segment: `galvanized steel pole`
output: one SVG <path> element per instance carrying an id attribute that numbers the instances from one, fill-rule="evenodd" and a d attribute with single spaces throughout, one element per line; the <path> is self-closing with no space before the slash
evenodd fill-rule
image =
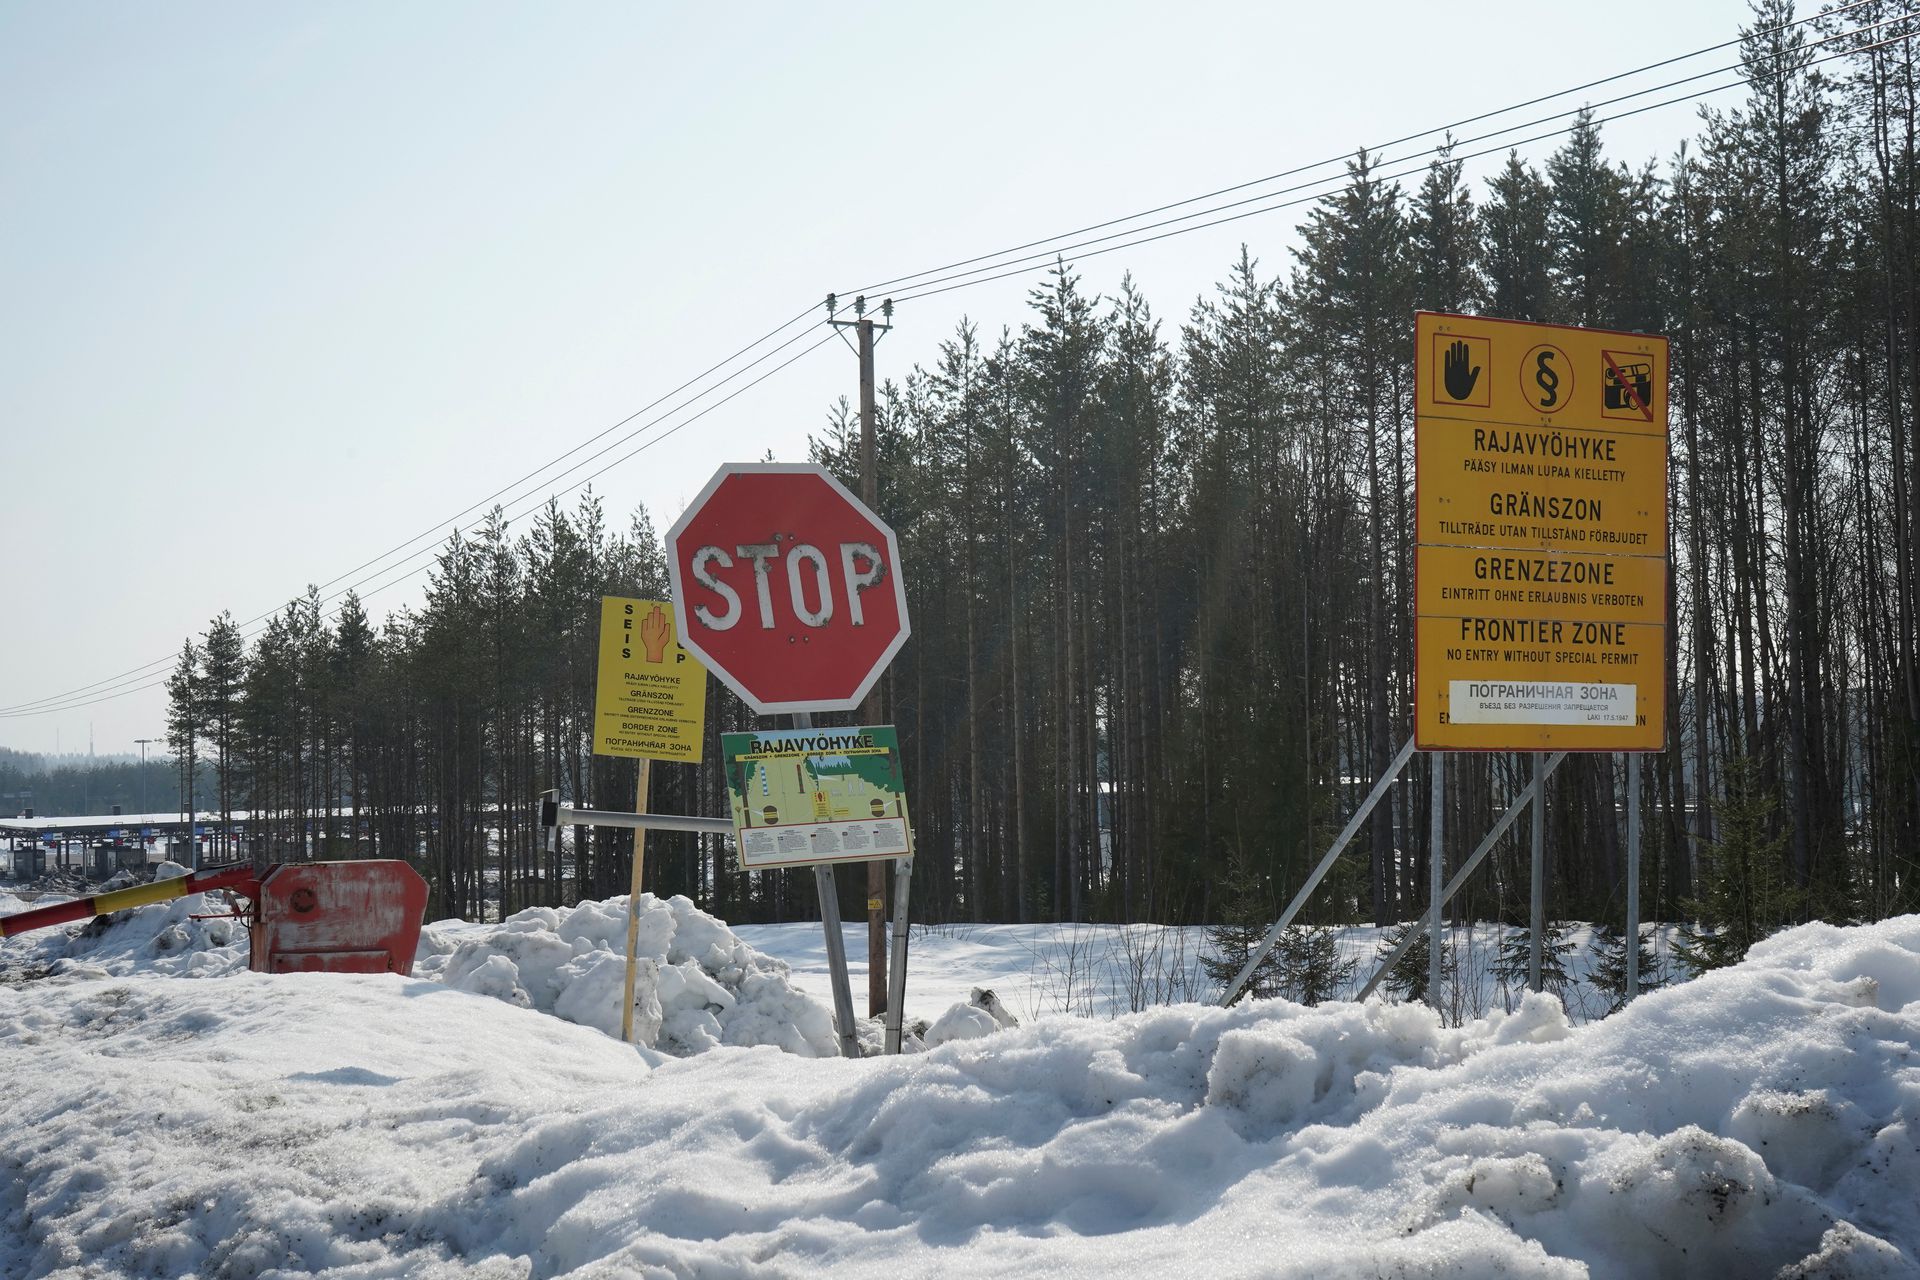
<path id="1" fill-rule="evenodd" d="M 1542 953 L 1544 911 L 1544 869 L 1545 753 L 1533 752 L 1532 756 L 1534 777 L 1537 789 L 1531 813 L 1530 938 L 1528 970 L 1528 990 L 1536 992 L 1541 990 Z"/>
<path id="2" fill-rule="evenodd" d="M 840 914 L 833 868 L 830 864 L 817 864 L 814 869 L 820 903 L 837 1027 L 842 1055 L 849 1058 L 860 1057 L 854 1026 L 854 1016 L 843 926 Z M 810 713 L 798 712 L 793 714 L 792 720 L 794 728 L 811 729 L 812 722 Z"/>
<path id="3" fill-rule="evenodd" d="M 1431 824 L 1429 862 L 1430 902 L 1428 932 L 1429 939 L 1428 1004 L 1437 1012 L 1441 1009 L 1442 963 L 1444 939 L 1442 931 L 1442 912 L 1444 900 L 1444 819 L 1445 751 L 1434 751 L 1431 758 Z"/>
<path id="4" fill-rule="evenodd" d="M 1635 998 L 1639 987 L 1640 869 L 1640 839 L 1641 835 L 1640 788 L 1641 756 L 1636 752 L 1629 752 L 1626 761 L 1627 796 L 1626 903 L 1625 938 L 1625 988 L 1623 1004 Z"/>
<path id="5" fill-rule="evenodd" d="M 912 857 L 896 860 L 894 872 L 894 914 L 890 982 L 885 1019 L 885 1053 L 900 1054 L 901 1047 L 909 933 L 909 916 Z"/>
<path id="6" fill-rule="evenodd" d="M 1451 900 L 1516 820 L 1520 812 L 1536 798 L 1542 781 L 1537 778 L 1510 803 L 1501 817 L 1468 858 L 1449 879 L 1442 893 L 1443 903 Z M 1415 920 L 1409 926 L 1396 946 L 1381 962 L 1354 999 L 1363 1001 L 1373 994 L 1384 979 L 1425 934 L 1427 921 Z M 1546 770 L 1549 775 L 1565 758 L 1566 752 L 1558 752 L 1548 758 Z"/>

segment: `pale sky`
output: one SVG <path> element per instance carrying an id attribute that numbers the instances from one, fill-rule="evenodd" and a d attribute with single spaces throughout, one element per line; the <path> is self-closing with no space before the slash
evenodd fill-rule
<path id="1" fill-rule="evenodd" d="M 1343 154 L 1733 38 L 1748 9 L 1733 0 L 1370 4 L 914 4 L 94 3 L 0 0 L 0 582 L 0 708 L 14 708 L 159 663 L 66 703 L 155 682 L 222 608 L 243 623 L 364 563 L 417 534 L 422 553 L 360 587 L 375 618 L 419 597 L 423 573 L 371 590 L 426 560 L 466 507 L 625 417 L 822 298 Z M 642 501 L 663 530 L 721 461 L 801 459 L 833 399 L 857 394 L 854 356 L 833 342 L 593 482 L 618 524 Z M 1131 269 L 1170 335 L 1247 242 L 1269 276 L 1288 268 L 1300 206 L 1084 261 L 1088 289 L 1108 294 Z M 0 715 L 0 747 L 127 752 L 165 731 L 163 693 L 138 687 L 126 695 L 38 715 Z M 988 335 L 1023 321 L 1031 275 L 904 304 L 878 353 L 881 377 L 904 375 L 970 314 Z M 1691 103 L 1602 126 L 1613 159 L 1665 158 L 1699 126 Z M 1459 131 L 1466 136 L 1733 63 L 1726 50 Z M 582 470 L 505 494 L 511 515 L 683 419 L 678 414 Z M 1725 73 L 1609 108 L 1601 116 L 1729 80 Z M 1537 163 L 1554 142 L 1521 147 Z"/>

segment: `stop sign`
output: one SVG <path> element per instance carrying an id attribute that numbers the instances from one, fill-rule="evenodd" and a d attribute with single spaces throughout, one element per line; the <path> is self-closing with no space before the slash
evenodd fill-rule
<path id="1" fill-rule="evenodd" d="M 666 535 L 672 595 L 683 645 L 760 714 L 855 709 L 907 638 L 910 623 L 894 533 L 823 468 L 812 464 L 724 464 Z"/>

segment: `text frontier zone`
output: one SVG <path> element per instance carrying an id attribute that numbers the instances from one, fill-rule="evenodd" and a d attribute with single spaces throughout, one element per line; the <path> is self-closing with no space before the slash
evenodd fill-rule
<path id="1" fill-rule="evenodd" d="M 1625 648 L 1628 643 L 1628 625 L 1624 623 L 1591 621 L 1578 622 L 1559 619 L 1470 617 L 1458 619 L 1460 642 L 1465 643 L 1533 645 L 1560 645 Z"/>

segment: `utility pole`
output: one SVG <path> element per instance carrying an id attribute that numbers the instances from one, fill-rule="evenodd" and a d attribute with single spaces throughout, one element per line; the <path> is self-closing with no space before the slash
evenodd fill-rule
<path id="1" fill-rule="evenodd" d="M 856 351 L 859 363 L 861 499 L 873 512 L 878 513 L 875 449 L 876 417 L 874 355 L 877 333 L 889 331 L 893 305 L 890 298 L 880 303 L 883 323 L 877 324 L 866 315 L 866 297 L 857 297 L 854 302 L 855 320 L 837 319 L 837 298 L 829 293 L 826 302 L 830 324 L 837 329 L 854 329 L 857 337 Z M 867 911 L 869 927 L 869 1017 L 879 1017 L 887 1011 L 888 999 L 886 929 L 887 860 L 867 862 Z M 872 725 L 886 722 L 883 682 L 876 682 L 858 712 L 859 723 Z"/>
<path id="2" fill-rule="evenodd" d="M 145 771 L 147 760 L 147 748 L 150 743 L 158 742 L 162 739 L 152 738 L 142 738 L 134 740 L 141 746 L 141 812 L 144 816 L 148 811 L 146 784 L 147 778 Z"/>

